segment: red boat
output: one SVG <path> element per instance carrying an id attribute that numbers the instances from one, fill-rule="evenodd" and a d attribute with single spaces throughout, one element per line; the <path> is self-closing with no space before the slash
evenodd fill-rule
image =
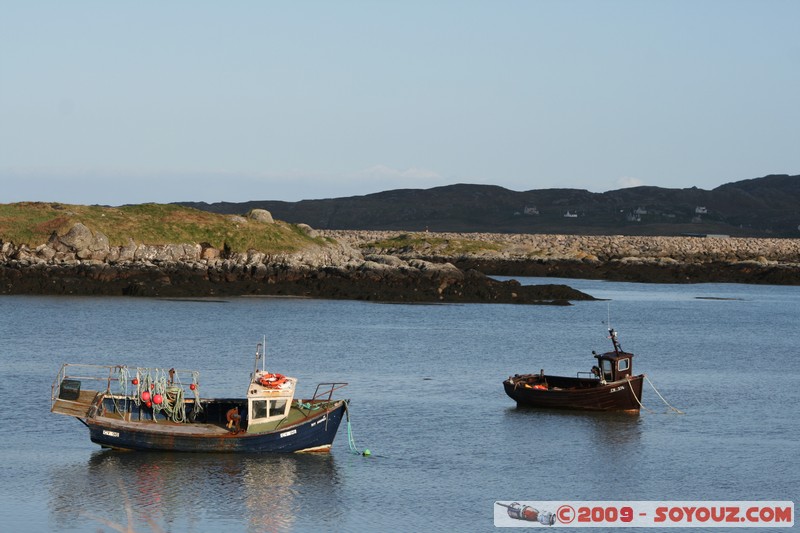
<path id="1" fill-rule="evenodd" d="M 621 411 L 638 413 L 641 407 L 642 389 L 645 374 L 633 375 L 632 362 L 634 354 L 622 351 L 615 329 L 608 329 L 615 351 L 599 354 L 592 352 L 597 360 L 597 365 L 592 367 L 591 372 L 577 372 L 576 377 L 546 375 L 542 369 L 538 374 L 517 374 L 504 380 L 504 388 L 509 397 L 515 400 L 519 406 L 543 408 L 597 411 Z"/>

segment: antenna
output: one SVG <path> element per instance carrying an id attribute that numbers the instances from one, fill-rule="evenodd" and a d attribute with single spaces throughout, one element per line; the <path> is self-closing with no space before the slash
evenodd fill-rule
<path id="1" fill-rule="evenodd" d="M 266 337 L 264 334 L 263 338 L 262 343 L 257 344 L 255 356 L 254 368 L 252 376 L 252 379 L 254 379 L 258 371 L 258 365 L 260 359 L 261 361 L 262 371 L 264 371 L 266 355 L 265 357 Z"/>

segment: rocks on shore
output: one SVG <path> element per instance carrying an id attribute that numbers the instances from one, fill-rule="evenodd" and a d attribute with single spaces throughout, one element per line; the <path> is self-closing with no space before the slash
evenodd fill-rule
<path id="1" fill-rule="evenodd" d="M 106 236 L 78 223 L 62 236 L 53 233 L 47 243 L 32 248 L 5 242 L 0 245 L 0 294 L 116 294 L 158 296 L 186 296 L 254 294 L 304 296 L 382 301 L 447 302 L 566 303 L 570 300 L 593 299 L 564 285 L 522 286 L 513 280 L 502 282 L 489 278 L 475 269 L 461 269 L 448 262 L 433 262 L 415 258 L 408 260 L 385 254 L 370 254 L 365 257 L 361 251 L 345 242 L 312 245 L 297 253 L 268 254 L 255 250 L 227 253 L 204 243 L 191 243 L 158 245 L 138 244 L 130 240 L 123 246 L 111 246 Z M 305 225 L 300 230 L 313 237 L 318 232 Z M 267 221 L 266 215 L 254 211 L 248 215 Z"/>
<path id="2" fill-rule="evenodd" d="M 324 235 L 360 248 L 365 253 L 392 254 L 404 260 L 421 259 L 437 262 L 448 261 L 462 269 L 472 268 L 495 275 L 578 278 L 646 282 L 738 282 L 800 285 L 800 239 L 761 239 L 757 238 L 597 236 L 531 234 L 451 233 L 413 233 L 414 239 L 423 244 L 412 247 L 376 248 L 374 242 L 387 242 L 405 233 L 396 231 L 343 231 L 325 230 Z M 488 245 L 474 252 L 453 254 L 447 251 L 447 242 L 460 240 L 477 241 Z"/>

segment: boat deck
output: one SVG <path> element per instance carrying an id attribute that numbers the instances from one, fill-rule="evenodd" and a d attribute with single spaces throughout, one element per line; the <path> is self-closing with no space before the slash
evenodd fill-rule
<path id="1" fill-rule="evenodd" d="M 81 390 L 77 400 L 66 400 L 58 397 L 52 405 L 51 412 L 64 415 L 82 418 L 86 417 L 88 412 L 96 397 L 99 391 L 89 390 Z"/>
<path id="2" fill-rule="evenodd" d="M 228 434 L 233 435 L 230 431 L 220 425 L 204 423 L 178 423 L 162 420 L 157 422 L 149 421 L 124 420 L 118 416 L 113 415 L 111 416 L 100 416 L 93 420 L 105 427 L 110 427 L 128 430 L 140 430 L 155 433 L 194 435 L 223 435 Z"/>
<path id="3" fill-rule="evenodd" d="M 335 407 L 336 401 L 319 403 L 315 405 L 316 409 L 306 409 L 298 406 L 298 402 L 295 400 L 291 407 L 287 416 L 283 419 L 261 424 L 258 424 L 257 428 L 253 427 L 248 431 L 255 433 L 263 433 L 295 425 L 309 419 L 317 417 L 323 414 L 327 409 L 331 409 Z"/>

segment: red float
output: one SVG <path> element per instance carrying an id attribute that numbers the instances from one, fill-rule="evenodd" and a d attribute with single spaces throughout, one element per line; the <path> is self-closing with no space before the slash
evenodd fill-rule
<path id="1" fill-rule="evenodd" d="M 189 388 L 194 391 L 197 388 L 195 384 L 193 383 L 191 384 L 190 384 Z"/>
<path id="2" fill-rule="evenodd" d="M 141 399 L 148 404 L 151 398 L 151 395 L 149 391 L 143 391 L 141 395 Z"/>
<path id="3" fill-rule="evenodd" d="M 163 399 L 161 394 L 155 393 L 157 394 L 153 395 L 152 402 L 153 403 L 157 405 L 159 405 L 162 403 Z"/>
<path id="4" fill-rule="evenodd" d="M 152 405 L 152 402 L 148 401 L 147 403 L 146 401 L 146 405 L 149 409 Z"/>
<path id="5" fill-rule="evenodd" d="M 138 385 L 139 383 L 139 382 L 138 378 L 134 378 L 132 381 L 133 386 L 134 385 Z"/>

